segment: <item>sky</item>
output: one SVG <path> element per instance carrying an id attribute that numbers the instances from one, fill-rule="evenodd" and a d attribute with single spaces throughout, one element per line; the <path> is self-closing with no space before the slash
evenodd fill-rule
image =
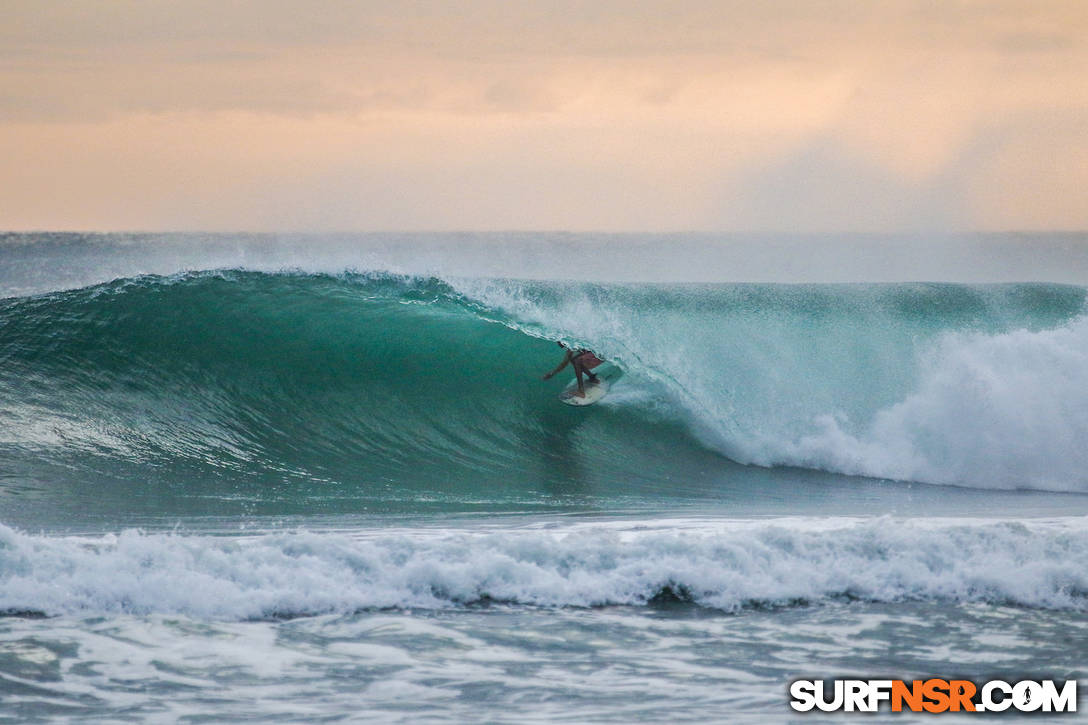
<path id="1" fill-rule="evenodd" d="M 1088 230 L 1088 3 L 1083 0 L 785 0 L 716 1 L 510 0 L 371 2 L 367 0 L 66 0 L 0 0 L 0 230 L 344 231 L 459 230 L 901 232 Z"/>

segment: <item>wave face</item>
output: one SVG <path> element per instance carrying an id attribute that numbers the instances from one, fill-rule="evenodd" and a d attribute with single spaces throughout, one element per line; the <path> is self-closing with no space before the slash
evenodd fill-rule
<path id="1" fill-rule="evenodd" d="M 521 530 L 475 533 L 443 531 L 427 536 L 411 531 L 365 537 L 306 532 L 237 538 L 141 533 L 135 530 L 93 538 L 31 536 L 0 526 L 0 611 L 57 614 L 102 613 L 177 613 L 206 618 L 240 619 L 306 615 L 383 608 L 442 608 L 491 603 L 554 607 L 655 604 L 683 601 L 721 610 L 817 603 L 833 600 L 979 602 L 1079 611 L 1088 607 L 1088 537 L 1082 519 L 1024 523 L 881 519 L 847 522 L 790 519 L 777 522 L 670 522 L 664 529 L 585 526 L 562 532 Z"/>
<path id="2" fill-rule="evenodd" d="M 167 485 L 195 485 L 192 481 L 317 481 L 368 486 L 377 498 L 460 495 L 498 486 L 512 494 L 581 477 L 632 486 L 676 479 L 715 460 L 708 450 L 743 464 L 804 467 L 849 474 L 977 487 L 1088 491 L 1088 330 L 1084 288 L 1054 285 L 689 285 L 603 284 L 426 278 L 377 273 L 330 275 L 231 271 L 131 278 L 82 289 L 0 300 L 0 457 L 14 470 L 45 464 L 70 471 L 131 476 L 133 470 Z M 559 362 L 555 339 L 592 347 L 625 373 L 603 404 L 587 411 L 568 410 L 554 401 L 560 382 L 542 383 L 539 376 Z"/>

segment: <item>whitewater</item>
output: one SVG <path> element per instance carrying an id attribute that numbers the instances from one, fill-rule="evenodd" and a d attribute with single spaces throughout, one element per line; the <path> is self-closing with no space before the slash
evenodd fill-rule
<path id="1" fill-rule="evenodd" d="M 153 235 L 12 234 L 0 236 L 0 702 L 18 718 L 104 720 L 254 717 L 264 720 L 486 721 L 787 720 L 786 687 L 796 677 L 1083 677 L 1088 591 L 1088 237 L 1069 235 L 845 239 L 718 238 L 711 235 Z M 601 404 L 577 411 L 555 400 L 566 379 L 540 380 L 560 359 L 556 341 L 591 348 L 623 373 Z"/>
<path id="2" fill-rule="evenodd" d="M 414 530 L 317 534 L 299 531 L 231 539 L 141 533 L 135 530 L 99 537 L 41 539 L 0 528 L 8 568 L 0 609 L 45 615 L 96 613 L 180 614 L 216 620 L 289 617 L 398 608 L 442 609 L 497 603 L 555 607 L 595 607 L 684 601 L 727 613 L 749 608 L 854 599 L 876 602 L 924 601 L 987 602 L 1078 611 L 1088 609 L 1088 533 L 1077 519 L 1046 520 L 1025 525 L 1006 522 L 788 519 L 761 521 L 658 520 L 653 526 L 611 522 L 558 527 L 505 527 L 490 531 L 441 532 L 422 537 Z"/>

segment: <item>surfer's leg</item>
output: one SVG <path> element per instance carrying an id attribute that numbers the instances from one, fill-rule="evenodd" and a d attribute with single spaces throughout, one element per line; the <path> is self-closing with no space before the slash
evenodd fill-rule
<path id="1" fill-rule="evenodd" d="M 574 366 L 577 380 L 578 394 L 580 398 L 585 396 L 583 380 L 583 368 L 579 363 L 575 362 Z"/>
<path id="2" fill-rule="evenodd" d="M 587 367 L 583 359 L 580 357 L 572 361 L 572 363 L 580 381 L 583 372 L 588 377 L 591 384 L 596 384 L 598 380 L 597 376 Z"/>

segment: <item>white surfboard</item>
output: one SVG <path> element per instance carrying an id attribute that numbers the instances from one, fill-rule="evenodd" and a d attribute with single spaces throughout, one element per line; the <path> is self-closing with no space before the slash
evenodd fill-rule
<path id="1" fill-rule="evenodd" d="M 590 383 L 587 379 L 584 383 L 585 398 L 577 395 L 577 380 L 572 380 L 563 390 L 559 396 L 559 400 L 566 404 L 574 406 L 586 406 L 597 402 L 605 396 L 609 388 L 609 383 L 604 379 L 599 377 L 597 383 Z"/>

